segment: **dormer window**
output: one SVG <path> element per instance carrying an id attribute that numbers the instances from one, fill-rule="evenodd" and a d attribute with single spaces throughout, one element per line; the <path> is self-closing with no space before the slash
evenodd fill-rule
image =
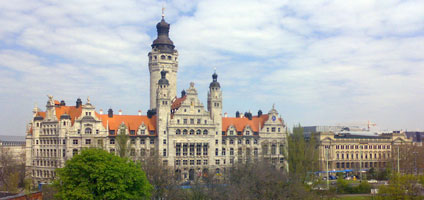
<path id="1" fill-rule="evenodd" d="M 92 134 L 92 129 L 90 128 L 86 128 L 85 130 L 85 134 Z"/>
<path id="2" fill-rule="evenodd" d="M 250 131 L 246 131 L 246 134 L 247 136 L 250 135 Z"/>
<path id="3" fill-rule="evenodd" d="M 275 132 L 276 128 L 274 127 L 272 127 L 271 130 L 273 132 Z"/>
<path id="4" fill-rule="evenodd" d="M 234 131 L 232 129 L 230 132 L 230 135 L 234 135 Z"/>

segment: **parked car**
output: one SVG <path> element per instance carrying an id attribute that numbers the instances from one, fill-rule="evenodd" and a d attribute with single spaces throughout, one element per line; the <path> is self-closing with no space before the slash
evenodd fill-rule
<path id="1" fill-rule="evenodd" d="M 374 179 L 372 179 L 367 181 L 369 182 L 367 183 L 374 184 L 378 183 L 378 181 Z"/>

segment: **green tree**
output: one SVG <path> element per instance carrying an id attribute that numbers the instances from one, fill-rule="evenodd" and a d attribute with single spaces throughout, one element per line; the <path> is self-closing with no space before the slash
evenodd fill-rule
<path id="1" fill-rule="evenodd" d="M 314 133 L 307 137 L 306 138 L 303 132 L 303 128 L 299 125 L 293 128 L 293 133 L 288 136 L 288 154 L 289 170 L 290 176 L 296 180 L 303 181 L 308 173 L 306 172 L 316 171 L 318 162 L 318 152 L 316 140 Z"/>
<path id="2" fill-rule="evenodd" d="M 424 199 L 424 197 L 420 195 L 420 185 L 418 184 L 420 181 L 420 177 L 414 175 L 408 174 L 404 174 L 404 175 L 395 173 L 391 176 L 389 181 L 389 185 L 384 185 L 379 187 L 379 194 L 377 199 L 386 199 L 390 200 L 391 199 L 395 200 L 400 199 Z"/>
<path id="3" fill-rule="evenodd" d="M 117 149 L 118 152 L 120 157 L 126 157 L 128 156 L 129 146 L 128 148 L 129 135 L 126 134 L 127 126 L 126 128 L 125 124 L 121 124 L 120 128 L 119 129 L 119 133 L 116 137 Z"/>
<path id="4" fill-rule="evenodd" d="M 54 182 L 54 186 L 56 187 L 58 192 L 57 197 L 61 199 L 84 199 L 88 200 L 107 199 L 111 200 L 118 199 L 149 199 L 152 188 L 140 166 L 131 161 L 126 158 L 122 158 L 111 154 L 103 150 L 91 148 L 82 151 L 80 155 L 75 155 L 72 159 L 67 161 L 64 168 L 57 169 L 57 178 Z"/>

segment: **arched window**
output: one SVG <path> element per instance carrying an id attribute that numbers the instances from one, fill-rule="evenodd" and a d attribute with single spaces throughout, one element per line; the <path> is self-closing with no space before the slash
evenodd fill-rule
<path id="1" fill-rule="evenodd" d="M 171 60 L 173 58 L 170 56 L 168 56 L 168 60 Z"/>
<path id="2" fill-rule="evenodd" d="M 197 135 L 200 135 L 201 134 L 201 130 L 199 128 L 196 132 Z"/>
<path id="3" fill-rule="evenodd" d="M 176 132 L 177 135 L 180 135 L 181 134 L 181 130 L 179 129 L 177 129 Z"/>
<path id="4" fill-rule="evenodd" d="M 188 132 L 185 128 L 183 131 L 183 135 L 187 135 Z"/>
<path id="5" fill-rule="evenodd" d="M 194 130 L 192 128 L 190 131 L 190 135 L 194 135 Z"/>
<path id="6" fill-rule="evenodd" d="M 161 55 L 161 59 L 165 60 L 167 58 L 163 55 Z"/>
<path id="7" fill-rule="evenodd" d="M 242 140 L 240 138 L 238 141 L 238 144 L 242 144 Z"/>
<path id="8" fill-rule="evenodd" d="M 85 130 L 85 134 L 91 134 L 92 133 L 92 129 L 90 128 L 86 128 Z"/>
<path id="9" fill-rule="evenodd" d="M 205 129 L 203 132 L 203 135 L 208 135 L 208 130 Z"/>
<path id="10" fill-rule="evenodd" d="M 250 140 L 248 138 L 246 141 L 246 144 L 250 144 Z"/>

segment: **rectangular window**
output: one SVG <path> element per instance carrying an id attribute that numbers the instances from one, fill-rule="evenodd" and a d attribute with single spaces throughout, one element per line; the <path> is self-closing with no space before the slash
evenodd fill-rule
<path id="1" fill-rule="evenodd" d="M 91 139 L 86 139 L 86 144 L 91 144 Z"/>
<path id="2" fill-rule="evenodd" d="M 130 156 L 135 156 L 135 149 L 131 149 L 130 154 Z"/>
<path id="3" fill-rule="evenodd" d="M 216 160 L 216 165 L 219 165 L 220 164 L 220 160 Z"/>
<path id="4" fill-rule="evenodd" d="M 166 144 L 166 139 L 164 139 L 163 142 L 163 144 Z"/>
<path id="5" fill-rule="evenodd" d="M 208 155 L 208 144 L 204 144 L 203 147 L 203 155 Z"/>
<path id="6" fill-rule="evenodd" d="M 133 144 L 135 144 L 135 142 L 136 144 L 135 139 L 131 139 L 130 143 Z"/>
<path id="7" fill-rule="evenodd" d="M 190 144 L 190 156 L 193 156 L 194 154 L 194 144 Z"/>
<path id="8" fill-rule="evenodd" d="M 190 119 L 190 124 L 194 124 L 194 119 Z"/>
<path id="9" fill-rule="evenodd" d="M 183 119 L 183 124 L 187 124 L 187 119 Z"/>
<path id="10" fill-rule="evenodd" d="M 273 132 L 275 132 L 276 128 L 274 127 L 272 127 L 271 130 Z"/>
<path id="11" fill-rule="evenodd" d="M 218 156 L 219 152 L 218 148 L 216 148 L 215 155 Z"/>
<path id="12" fill-rule="evenodd" d="M 203 165 L 208 165 L 208 160 L 204 160 L 203 163 Z"/>
<path id="13" fill-rule="evenodd" d="M 97 128 L 96 133 L 97 134 L 99 134 L 99 130 Z"/>
<path id="14" fill-rule="evenodd" d="M 78 140 L 73 140 L 73 144 L 76 144 L 74 145 L 78 144 Z"/>
<path id="15" fill-rule="evenodd" d="M 190 160 L 190 165 L 194 165 L 194 160 Z"/>
<path id="16" fill-rule="evenodd" d="M 181 145 L 182 144 L 178 143 L 176 145 L 176 156 L 180 156 L 181 154 Z"/>
<path id="17" fill-rule="evenodd" d="M 226 149 L 224 148 L 222 148 L 222 155 L 225 156 L 226 154 Z"/>
<path id="18" fill-rule="evenodd" d="M 199 156 L 201 155 L 201 144 L 197 144 L 196 147 L 196 155 Z"/>
<path id="19" fill-rule="evenodd" d="M 140 144 L 145 144 L 145 139 L 140 139 Z"/>
<path id="20" fill-rule="evenodd" d="M 197 119 L 197 124 L 201 124 L 201 119 Z"/>
<path id="21" fill-rule="evenodd" d="M 152 138 L 150 138 L 150 144 L 154 144 L 154 139 Z"/>
<path id="22" fill-rule="evenodd" d="M 196 163 L 197 165 L 201 165 L 201 160 L 197 160 Z"/>
<path id="23" fill-rule="evenodd" d="M 103 140 L 99 139 L 98 141 L 98 145 L 101 146 L 103 146 Z"/>
<path id="24" fill-rule="evenodd" d="M 167 149 L 163 149 L 163 156 L 166 156 L 167 155 L 166 150 Z"/>
<path id="25" fill-rule="evenodd" d="M 141 150 L 140 148 L 140 154 L 141 156 L 145 156 L 146 154 L 146 150 L 142 148 Z"/>
<path id="26" fill-rule="evenodd" d="M 216 140 L 216 144 L 220 143 L 219 142 L 219 140 Z"/>
<path id="27" fill-rule="evenodd" d="M 183 156 L 187 156 L 188 150 L 188 145 L 187 144 L 183 144 Z"/>
<path id="28" fill-rule="evenodd" d="M 113 139 L 110 139 L 110 144 L 115 144 L 115 139 L 111 138 Z"/>
<path id="29" fill-rule="evenodd" d="M 188 161 L 187 160 L 183 160 L 183 165 L 187 165 L 188 163 Z"/>
<path id="30" fill-rule="evenodd" d="M 181 164 L 181 161 L 180 160 L 176 160 L 175 162 L 175 166 L 176 164 L 177 166 Z"/>

